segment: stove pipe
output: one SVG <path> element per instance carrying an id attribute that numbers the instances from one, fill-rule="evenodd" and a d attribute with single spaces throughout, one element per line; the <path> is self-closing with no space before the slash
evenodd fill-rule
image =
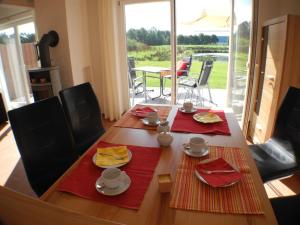
<path id="1" fill-rule="evenodd" d="M 47 67 L 51 67 L 51 61 L 50 57 L 49 46 L 51 47 L 55 47 L 58 43 L 59 41 L 59 37 L 57 32 L 55 31 L 50 31 L 46 34 L 44 34 L 40 40 L 36 45 L 36 47 L 38 51 L 38 60 L 40 60 L 41 66 L 43 68 Z"/>

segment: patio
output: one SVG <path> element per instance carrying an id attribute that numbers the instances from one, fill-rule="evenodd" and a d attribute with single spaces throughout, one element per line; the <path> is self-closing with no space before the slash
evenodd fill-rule
<path id="1" fill-rule="evenodd" d="M 157 98 L 153 98 L 159 95 L 159 87 L 149 87 L 147 93 L 148 97 L 147 98 L 147 102 L 145 102 L 144 94 L 142 93 L 139 94 L 134 97 L 134 104 L 142 103 L 153 104 L 170 104 L 171 100 L 171 96 L 165 96 Z M 216 105 L 213 104 L 208 101 L 209 97 L 208 95 L 208 91 L 204 88 L 202 98 L 206 99 L 205 100 L 204 103 L 204 107 L 210 107 L 214 106 L 221 107 L 226 107 L 226 89 L 211 89 L 211 93 L 212 97 L 213 100 Z M 179 88 L 178 93 L 178 101 L 177 103 L 181 105 L 186 101 L 191 101 L 196 105 L 200 106 L 200 104 L 199 99 L 197 102 L 197 99 L 196 90 L 191 100 L 189 96 L 185 99 L 186 91 L 184 88 Z M 170 92 L 170 88 L 166 88 L 165 90 L 166 94 Z M 132 91 L 131 93 L 131 104 L 132 102 Z"/>

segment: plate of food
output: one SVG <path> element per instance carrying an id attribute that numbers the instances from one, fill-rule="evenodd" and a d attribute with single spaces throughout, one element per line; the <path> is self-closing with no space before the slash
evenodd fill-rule
<path id="1" fill-rule="evenodd" d="M 92 160 L 94 164 L 98 167 L 103 168 L 107 168 L 120 167 L 125 165 L 131 161 L 132 157 L 132 152 L 125 146 L 113 146 L 115 147 L 102 148 L 98 148 L 96 153 L 93 155 Z"/>
<path id="2" fill-rule="evenodd" d="M 199 112 L 201 113 L 197 113 L 193 115 L 193 119 L 197 121 L 197 122 L 206 123 L 213 123 L 222 122 L 223 120 L 216 114 L 212 112 Z"/>

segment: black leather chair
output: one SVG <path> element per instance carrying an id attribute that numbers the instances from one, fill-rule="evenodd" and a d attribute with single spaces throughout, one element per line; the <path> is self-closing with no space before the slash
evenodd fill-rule
<path id="1" fill-rule="evenodd" d="M 74 148 L 74 142 L 71 131 L 68 125 L 60 103 L 58 97 L 55 97 L 44 100 L 16 109 L 9 111 L 8 114 L 11 126 L 25 169 L 29 182 L 32 188 L 38 196 L 42 195 L 77 159 L 79 155 L 77 153 Z"/>
<path id="2" fill-rule="evenodd" d="M 66 116 L 70 123 L 75 142 L 76 149 L 80 155 L 84 153 L 105 131 L 102 124 L 101 117 L 101 111 L 98 103 L 97 98 L 90 84 L 91 83 L 85 83 L 61 91 L 59 93 Z"/>
<path id="3" fill-rule="evenodd" d="M 300 203 L 300 195 L 297 195 L 293 196 L 283 197 L 271 199 L 271 203 L 276 217 L 279 225 L 298 225 L 300 222 L 300 215 L 299 211 Z"/>
<path id="4" fill-rule="evenodd" d="M 249 145 L 253 157 L 255 161 L 263 181 L 265 182 L 293 174 L 296 171 L 300 169 L 300 165 L 299 161 L 300 157 L 300 89 L 290 87 L 280 108 L 278 114 L 273 135 L 266 143 L 255 145 Z"/>

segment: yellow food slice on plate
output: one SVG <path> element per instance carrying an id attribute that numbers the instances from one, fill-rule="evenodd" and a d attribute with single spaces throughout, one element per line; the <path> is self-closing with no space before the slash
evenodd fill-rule
<path id="1" fill-rule="evenodd" d="M 216 114 L 211 112 L 204 112 L 200 113 L 194 114 L 193 118 L 197 121 L 199 122 L 206 123 L 212 123 L 224 121 Z"/>
<path id="2" fill-rule="evenodd" d="M 126 146 L 113 146 L 115 147 L 98 148 L 97 150 L 96 161 L 96 165 L 99 166 L 111 166 L 126 163 L 129 161 L 128 152 L 128 150 Z"/>

